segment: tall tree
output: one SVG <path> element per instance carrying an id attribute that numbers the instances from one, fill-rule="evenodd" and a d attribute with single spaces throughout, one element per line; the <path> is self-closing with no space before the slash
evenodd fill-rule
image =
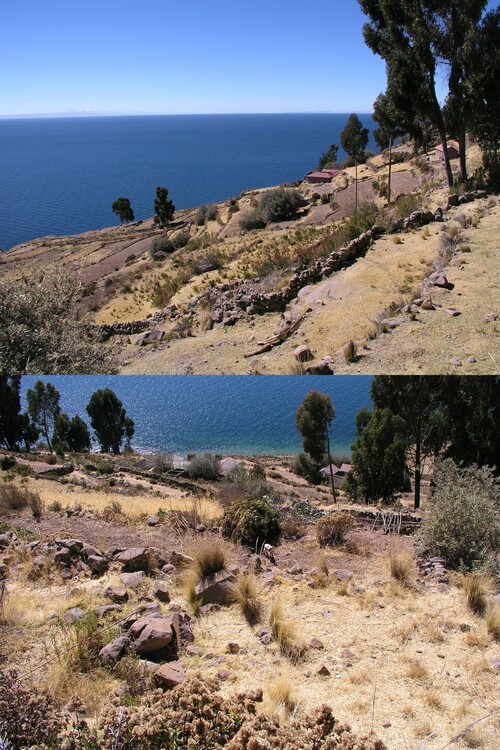
<path id="1" fill-rule="evenodd" d="M 389 148 L 389 164 L 388 175 L 387 198 L 388 203 L 391 203 L 392 154 L 394 140 L 402 135 L 404 131 L 401 125 L 401 118 L 393 102 L 388 94 L 381 93 L 374 102 L 374 108 L 373 119 L 378 123 L 378 127 L 373 131 L 373 135 L 378 146 L 382 149 Z"/>
<path id="2" fill-rule="evenodd" d="M 175 207 L 172 200 L 168 199 L 168 189 L 163 186 L 158 186 L 156 189 L 156 196 L 154 202 L 154 222 L 160 227 L 167 227 L 174 215 L 175 211 Z"/>
<path id="3" fill-rule="evenodd" d="M 54 429 L 53 444 L 55 448 L 76 453 L 80 453 L 89 451 L 91 446 L 90 436 L 87 425 L 81 417 L 77 415 L 71 418 L 66 414 L 62 412 L 56 415 L 54 422 Z"/>
<path id="4" fill-rule="evenodd" d="M 444 116 L 436 91 L 436 77 L 438 61 L 433 44 L 436 38 L 435 18 L 427 0 L 358 0 L 363 12 L 370 18 L 363 30 L 365 41 L 372 51 L 382 57 L 387 63 L 388 84 L 392 86 L 396 104 L 405 110 L 408 101 L 412 101 L 411 105 L 420 115 L 429 116 L 440 134 L 444 155 L 446 171 L 449 187 L 453 186 L 454 181 L 448 154 L 447 136 Z"/>
<path id="5" fill-rule="evenodd" d="M 500 6 L 486 14 L 480 26 L 469 39 L 467 51 L 468 73 L 465 83 L 465 96 L 469 104 L 469 118 L 471 134 L 478 142 L 483 152 L 483 161 L 489 173 L 490 183 L 497 189 L 500 185 L 500 56 L 498 52 L 500 48 Z"/>
<path id="6" fill-rule="evenodd" d="M 328 167 L 332 167 L 336 164 L 337 160 L 338 152 L 338 145 L 333 143 L 329 146 L 328 150 L 321 155 L 319 160 L 318 169 L 322 170 Z"/>
<path id="7" fill-rule="evenodd" d="M 24 425 L 22 417 L 20 413 L 21 406 L 20 393 L 20 387 L 21 379 L 19 375 L 10 377 L 5 374 L 0 374 L 0 444 L 11 450 L 16 450 L 23 436 Z"/>
<path id="8" fill-rule="evenodd" d="M 447 385 L 446 379 L 438 376 L 377 376 L 372 380 L 371 393 L 375 407 L 383 409 L 388 408 L 395 415 L 401 417 L 404 421 L 407 441 L 409 446 L 410 458 L 414 476 L 414 500 L 415 508 L 420 508 L 420 493 L 422 472 L 427 459 L 438 454 L 446 441 L 444 392 Z"/>
<path id="9" fill-rule="evenodd" d="M 403 491 L 408 482 L 408 473 L 406 465 L 406 442 L 404 421 L 389 410 L 375 408 L 373 414 L 364 408 L 358 413 L 356 419 L 357 433 L 358 437 L 352 447 L 352 461 L 353 469 L 348 478 L 348 492 L 368 503 L 381 501 L 385 503 L 391 502 L 399 492 Z"/>
<path id="10" fill-rule="evenodd" d="M 91 421 L 91 425 L 103 452 L 119 454 L 124 440 L 129 447 L 134 432 L 134 421 L 128 417 L 122 403 L 113 391 L 107 388 L 96 391 L 92 395 L 86 409 Z"/>
<path id="11" fill-rule="evenodd" d="M 122 224 L 125 222 L 129 222 L 134 221 L 134 213 L 131 207 L 130 200 L 124 197 L 120 197 L 113 202 L 112 207 L 112 211 L 119 216 L 120 224 Z"/>
<path id="12" fill-rule="evenodd" d="M 331 424 L 335 416 L 335 409 L 329 396 L 314 390 L 307 394 L 302 403 L 298 408 L 296 414 L 296 424 L 303 437 L 303 449 L 318 464 L 327 458 L 330 469 L 330 476 L 333 499 L 336 503 L 336 494 L 331 463 L 330 438 Z"/>
<path id="13" fill-rule="evenodd" d="M 52 435 L 55 418 L 60 412 L 59 400 L 61 395 L 51 383 L 46 384 L 42 381 L 37 381 L 32 389 L 28 389 L 27 393 L 28 411 L 29 416 L 34 425 L 40 430 L 46 441 L 50 452 L 52 453 Z"/>
<path id="14" fill-rule="evenodd" d="M 362 124 L 357 115 L 354 113 L 351 114 L 345 127 L 340 136 L 342 147 L 350 157 L 354 159 L 355 163 L 355 197 L 356 213 L 358 209 L 358 186 L 357 173 L 358 161 L 363 155 L 368 143 L 369 137 L 369 132 L 367 128 L 363 128 Z"/>

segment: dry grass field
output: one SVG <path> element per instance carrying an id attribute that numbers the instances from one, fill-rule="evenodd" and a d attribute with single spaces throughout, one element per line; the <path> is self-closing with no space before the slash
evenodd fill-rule
<path id="1" fill-rule="evenodd" d="M 276 565 L 263 558 L 263 570 L 254 577 L 259 621 L 249 625 L 238 602 L 195 617 L 184 572 L 179 568 L 145 577 L 135 589 L 129 589 L 129 601 L 103 621 L 105 639 L 116 637 L 122 619 L 143 601 L 154 601 L 151 588 L 158 579 L 168 587 L 171 603 L 159 605 L 166 613 L 174 602 L 191 615 L 197 653 L 182 650 L 179 657 L 186 672 L 220 677 L 224 696 L 261 687 L 265 693 L 261 711 L 276 713 L 286 722 L 324 703 L 331 705 L 335 716 L 361 734 L 376 733 L 390 750 L 441 749 L 470 724 L 471 728 L 452 744 L 459 750 L 473 747 L 494 750 L 498 743 L 498 644 L 490 622 L 468 606 L 464 577 L 449 572 L 447 584 L 423 577 L 416 563 L 413 538 L 392 536 L 361 526 L 348 534 L 347 544 L 320 550 L 312 522 L 301 540 L 283 542 L 276 550 Z M 28 684 L 46 692 L 62 707 L 79 696 L 91 722 L 111 693 L 131 679 L 135 661 L 126 664 L 128 673 L 97 664 L 85 670 L 73 654 L 82 652 L 77 628 L 63 624 L 63 614 L 74 606 L 89 612 L 110 602 L 104 593 L 109 585 L 120 585 L 121 566 L 115 563 L 98 579 L 80 573 L 65 583 L 54 567 L 33 580 L 33 557 L 22 543 L 8 552 L 10 573 L 0 615 L 0 650 Z M 153 545 L 168 555 L 174 551 L 196 556 L 201 544 L 219 545 L 228 565 L 243 571 L 249 560 L 248 551 L 211 533 L 197 534 L 166 522 L 149 528 L 144 517 L 161 507 L 205 518 L 207 524 L 214 523 L 223 510 L 212 497 L 158 498 L 145 488 L 126 498 L 117 487 L 86 489 L 43 479 L 28 479 L 44 500 L 45 509 L 39 524 L 25 513 L 4 520 L 2 529 L 12 528 L 29 539 L 79 538 L 103 551 L 111 547 Z M 106 519 L 105 509 L 119 501 L 124 515 Z M 257 635 L 260 628 L 269 627 L 275 636 L 266 646 Z M 488 595 L 491 606 L 495 593 L 492 583 Z"/>

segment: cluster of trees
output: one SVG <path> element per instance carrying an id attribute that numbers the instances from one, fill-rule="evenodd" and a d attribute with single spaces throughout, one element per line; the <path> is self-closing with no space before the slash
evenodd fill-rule
<path id="1" fill-rule="evenodd" d="M 286 221 L 295 218 L 300 208 L 306 204 L 304 198 L 298 190 L 281 188 L 276 188 L 263 193 L 260 199 L 258 207 L 240 220 L 240 227 L 245 231 L 249 231 L 255 229 L 263 228 L 269 223 L 273 222 Z"/>
<path id="2" fill-rule="evenodd" d="M 367 503 L 390 502 L 402 491 L 407 491 L 413 477 L 415 509 L 420 507 L 421 479 L 425 467 L 438 458 L 450 458 L 460 465 L 490 466 L 495 474 L 499 472 L 498 459 L 500 455 L 500 376 L 471 377 L 441 376 L 377 376 L 372 380 L 371 393 L 374 406 L 373 412 L 363 408 L 356 416 L 357 439 L 352 447 L 352 470 L 347 479 L 347 492 L 354 499 Z M 335 410 L 328 395 L 312 391 L 297 410 L 296 423 L 303 436 L 304 453 L 299 456 L 299 468 L 312 481 L 317 481 L 319 468 L 331 461 L 331 426 Z M 335 490 L 332 472 L 330 477 L 335 500 Z"/>
<path id="3" fill-rule="evenodd" d="M 459 141 L 461 181 L 467 181 L 466 148 L 466 132 L 470 133 L 480 144 L 491 181 L 498 179 L 500 140 L 500 88 L 498 84 L 500 72 L 500 7 L 486 12 L 488 0 L 357 0 L 368 19 L 363 30 L 365 41 L 369 48 L 386 62 L 387 90 L 375 103 L 375 118 L 378 124 L 376 139 L 382 148 L 392 145 L 393 139 L 406 132 L 419 144 L 426 141 L 429 128 L 437 132 L 443 146 L 448 184 L 453 187 L 454 180 L 447 149 L 448 133 Z M 439 100 L 435 83 L 445 73 L 448 89 L 444 105 Z"/>
<path id="4" fill-rule="evenodd" d="M 19 450 L 22 445 L 28 451 L 42 437 L 50 452 L 62 454 L 69 452 L 79 453 L 89 451 L 91 447 L 91 437 L 86 422 L 78 415 L 70 417 L 61 410 L 59 393 L 53 384 L 37 380 L 32 389 L 28 389 L 26 394 L 27 410 L 21 413 L 20 376 L 0 375 L 0 445 L 10 450 Z M 134 434 L 134 422 L 126 413 L 122 403 L 110 388 L 96 390 L 92 395 L 86 408 L 96 439 L 100 446 L 102 452 L 119 454 L 123 446 L 128 449 Z"/>
<path id="5" fill-rule="evenodd" d="M 172 201 L 168 197 L 169 190 L 163 186 L 158 186 L 155 191 L 154 208 L 154 221 L 157 226 L 161 228 L 167 227 L 172 220 L 175 212 L 175 207 Z M 125 197 L 120 197 L 112 203 L 112 210 L 119 218 L 121 224 L 134 221 L 135 216 L 129 199 Z"/>

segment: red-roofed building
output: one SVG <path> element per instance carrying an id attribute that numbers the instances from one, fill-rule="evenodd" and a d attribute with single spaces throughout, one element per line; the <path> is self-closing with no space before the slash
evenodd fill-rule
<path id="1" fill-rule="evenodd" d="M 311 184 L 318 184 L 330 182 L 334 178 L 340 174 L 342 170 L 328 169 L 326 170 L 314 170 L 308 173 L 305 177 L 305 181 Z"/>

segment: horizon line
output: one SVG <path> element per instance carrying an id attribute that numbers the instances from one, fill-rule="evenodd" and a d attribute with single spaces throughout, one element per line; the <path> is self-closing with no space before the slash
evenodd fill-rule
<path id="1" fill-rule="evenodd" d="M 79 111 L 71 112 L 65 111 L 49 113 L 0 114 L 0 120 L 15 119 L 31 119 L 72 118 L 76 119 L 81 118 L 148 116 L 227 116 L 250 115 L 287 115 L 298 114 L 325 115 L 338 114 L 347 115 L 354 111 L 312 110 L 303 110 L 299 111 L 253 111 L 231 112 L 156 112 L 119 111 L 115 112 L 111 111 L 93 112 Z M 374 111 L 367 111 L 355 110 L 356 114 L 367 115 L 372 115 Z"/>

